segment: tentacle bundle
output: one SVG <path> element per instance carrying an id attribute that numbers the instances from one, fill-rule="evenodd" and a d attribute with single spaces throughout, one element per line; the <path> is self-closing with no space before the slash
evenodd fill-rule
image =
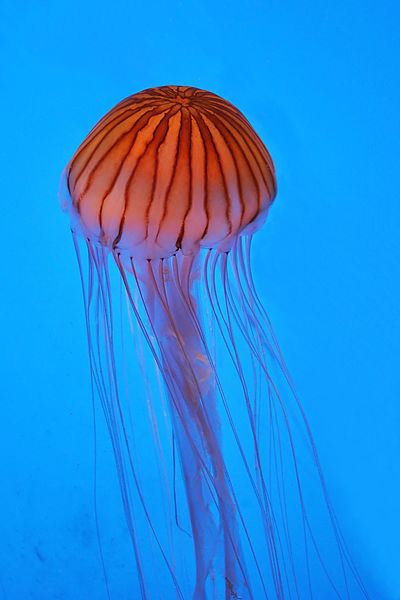
<path id="1" fill-rule="evenodd" d="M 126 518 L 134 552 L 140 598 L 159 598 L 160 581 L 166 597 L 221 598 L 346 598 L 367 597 L 344 544 L 326 490 L 314 444 L 303 410 L 291 388 L 290 378 L 282 358 L 271 324 L 254 288 L 250 264 L 250 237 L 238 238 L 229 253 L 206 249 L 195 256 L 185 256 L 180 252 L 166 259 L 130 259 L 128 264 L 117 250 L 112 253 L 87 241 L 87 260 L 83 260 L 75 237 L 84 288 L 92 378 L 105 415 L 115 455 Z M 134 447 L 146 401 L 130 391 L 121 392 L 126 374 L 121 365 L 127 362 L 127 349 L 121 355 L 120 340 L 129 340 L 132 333 L 146 343 L 146 351 L 139 341 L 138 353 L 147 379 L 154 368 L 164 382 L 165 395 L 152 391 L 147 397 L 148 431 L 145 447 Z M 109 269 L 110 257 L 123 282 L 122 299 L 127 312 L 116 305 L 112 292 L 115 268 Z M 158 480 L 149 484 L 138 474 L 151 464 L 150 455 L 158 464 Z M 158 575 L 156 587 L 151 574 L 156 563 Z M 317 541 L 322 531 L 324 543 Z"/>

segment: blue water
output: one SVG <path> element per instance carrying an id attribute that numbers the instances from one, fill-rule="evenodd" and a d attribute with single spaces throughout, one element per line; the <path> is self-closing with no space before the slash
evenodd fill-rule
<path id="1" fill-rule="evenodd" d="M 324 0 L 307 3 L 270 1 L 192 2 L 27 2 L 3 0 L 1 8 L 2 200 L 1 351 L 0 458 L 0 598 L 7 600 L 105 599 L 93 517 L 93 435 L 84 318 L 78 273 L 67 221 L 56 203 L 60 172 L 92 125 L 121 98 L 146 87 L 167 84 L 188 84 L 213 91 L 233 102 L 244 112 L 268 146 L 277 167 L 279 193 L 267 223 L 254 242 L 254 276 L 272 318 L 286 358 L 310 420 L 345 537 L 374 600 L 397 600 L 400 596 L 399 369 L 399 139 L 399 4 Z M 105 431 L 100 431 L 100 454 L 104 499 L 101 522 L 114 599 L 128 599 L 131 564 L 111 452 Z"/>

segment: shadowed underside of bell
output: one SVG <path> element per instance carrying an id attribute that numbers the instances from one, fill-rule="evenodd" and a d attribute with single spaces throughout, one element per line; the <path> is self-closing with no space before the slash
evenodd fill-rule
<path id="1" fill-rule="evenodd" d="M 184 254 L 194 254 L 201 247 L 228 249 L 239 234 L 255 230 L 261 225 L 276 194 L 276 182 L 272 160 L 264 145 L 242 113 L 231 104 L 214 94 L 193 87 L 166 86 L 143 91 L 126 98 L 105 115 L 87 136 L 65 169 L 61 202 L 70 215 L 73 230 L 94 242 L 118 251 L 124 256 L 136 258 L 166 258 L 181 249 Z"/>

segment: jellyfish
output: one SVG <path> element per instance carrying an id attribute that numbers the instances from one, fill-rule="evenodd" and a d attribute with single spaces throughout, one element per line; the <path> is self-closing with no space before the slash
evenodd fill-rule
<path id="1" fill-rule="evenodd" d="M 93 401 L 100 403 L 112 444 L 126 524 L 132 549 L 137 598 L 223 599 L 344 598 L 368 597 L 346 545 L 330 500 L 308 421 L 293 385 L 269 317 L 256 290 L 251 267 L 252 235 L 263 225 L 277 192 L 275 168 L 268 150 L 243 114 L 232 104 L 213 93 L 188 86 L 164 86 L 139 92 L 121 101 L 95 125 L 65 168 L 60 186 L 62 207 L 68 214 L 82 282 Z M 124 383 L 136 359 L 144 386 L 140 391 L 137 376 L 130 387 Z M 323 541 L 318 538 L 315 522 L 315 504 L 323 506 Z M 134 356 L 126 350 L 127 340 L 136 344 Z M 148 440 L 154 452 L 141 447 Z M 158 478 L 146 471 L 158 469 Z"/>

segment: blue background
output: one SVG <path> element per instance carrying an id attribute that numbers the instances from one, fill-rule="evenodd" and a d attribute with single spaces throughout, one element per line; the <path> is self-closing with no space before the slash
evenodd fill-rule
<path id="1" fill-rule="evenodd" d="M 399 67 L 399 5 L 395 2 L 320 0 L 309 2 L 248 1 L 214 2 L 64 2 L 3 0 L 1 10 L 2 195 L 0 224 L 2 244 L 1 277 L 0 532 L 0 597 L 5 599 L 104 598 L 94 530 L 92 500 L 92 432 L 89 381 L 80 286 L 68 224 L 58 207 L 57 191 L 60 172 L 92 125 L 120 99 L 143 88 L 165 84 L 188 84 L 211 90 L 232 101 L 243 111 L 266 142 L 276 164 L 280 192 L 269 219 L 254 243 L 254 275 L 268 308 L 311 423 L 343 529 L 374 599 L 400 598 L 399 369 Z M 123 598 L 127 566 L 124 556 L 124 533 L 118 495 L 110 491 L 110 510 L 102 525 L 115 585 L 115 598 Z M 105 444 L 103 463 L 113 489 L 113 463 Z"/>

